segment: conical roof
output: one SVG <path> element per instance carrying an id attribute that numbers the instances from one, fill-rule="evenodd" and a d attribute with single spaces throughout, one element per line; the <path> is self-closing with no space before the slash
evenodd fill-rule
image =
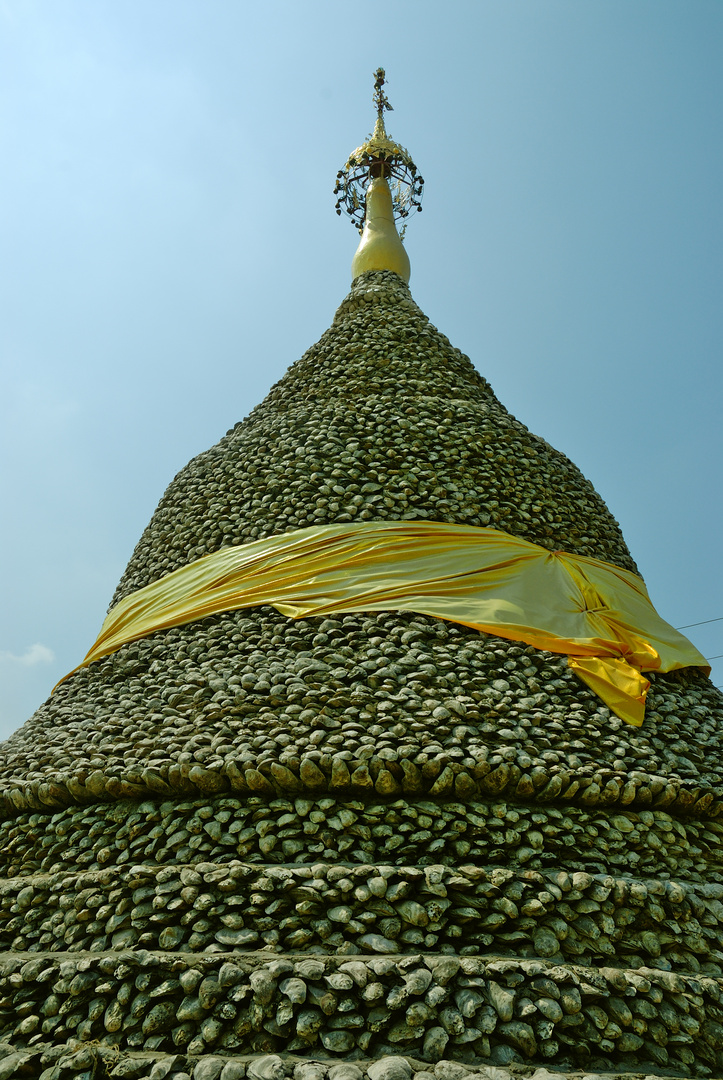
<path id="1" fill-rule="evenodd" d="M 36 1074 L 147 1076 L 183 1076 L 289 1075 L 304 1062 L 357 1061 L 376 1080 L 431 1070 L 457 1079 L 456 1067 L 523 1063 L 627 1071 L 666 1068 L 679 1076 L 723 1074 L 720 807 L 723 701 L 698 668 L 654 676 L 643 728 L 625 726 L 568 667 L 564 657 L 429 616 L 390 611 L 292 619 L 266 606 L 219 614 L 147 636 L 74 673 L 0 750 L 2 793 L 3 1037 Z M 485 527 L 636 571 L 616 521 L 576 466 L 509 414 L 471 363 L 426 319 L 398 274 L 380 269 L 356 277 L 331 326 L 250 415 L 175 476 L 139 542 L 112 603 L 219 548 L 325 523 L 422 519 Z"/>
<path id="2" fill-rule="evenodd" d="M 172 482 L 137 547 L 115 595 L 114 600 L 223 545 L 240 544 L 298 527 L 353 520 L 431 519 L 474 525 L 490 525 L 552 549 L 561 548 L 636 570 L 618 526 L 592 486 L 566 457 L 532 434 L 503 407 L 471 362 L 428 321 L 396 274 L 381 272 L 361 275 L 336 313 L 332 326 L 271 391 L 265 401 L 209 451 L 196 458 Z"/>

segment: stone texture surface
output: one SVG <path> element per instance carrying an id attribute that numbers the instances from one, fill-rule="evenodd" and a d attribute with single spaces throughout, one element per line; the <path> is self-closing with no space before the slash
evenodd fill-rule
<path id="1" fill-rule="evenodd" d="M 560 657 L 431 618 L 390 612 L 293 621 L 265 607 L 216 616 L 133 643 L 70 678 L 0 750 L 0 1073 L 4 1076 L 306 1080 L 500 1080 L 512 1077 L 723 1077 L 722 695 L 696 670 L 654 677 L 644 727 L 635 730 L 610 714 Z M 323 522 L 423 518 L 497 527 L 531 540 L 635 568 L 615 520 L 577 468 L 507 413 L 469 361 L 432 327 L 395 274 L 371 273 L 358 278 L 329 330 L 243 422 L 177 474 L 132 556 L 114 600 L 218 547 Z"/>

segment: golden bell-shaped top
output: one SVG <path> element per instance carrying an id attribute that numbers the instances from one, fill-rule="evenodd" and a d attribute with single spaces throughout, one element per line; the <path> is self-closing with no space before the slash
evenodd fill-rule
<path id="1" fill-rule="evenodd" d="M 337 196 L 336 210 L 339 215 L 344 210 L 362 234 L 360 244 L 352 263 L 352 278 L 367 270 L 390 269 L 409 282 L 409 261 L 395 223 L 402 220 L 402 237 L 406 227 L 406 220 L 412 210 L 421 210 L 421 198 L 424 182 L 407 150 L 389 138 L 385 130 L 384 111 L 393 109 L 383 90 L 385 71 L 379 67 L 375 74 L 375 100 L 377 115 L 374 131 L 362 145 L 353 151 L 338 174 L 334 191 Z"/>
<path id="2" fill-rule="evenodd" d="M 371 180 L 366 195 L 366 215 L 360 242 L 352 262 L 352 280 L 365 271 L 386 269 L 394 271 L 408 284 L 410 276 L 410 261 L 396 228 L 393 211 L 392 196 L 386 177 L 379 177 Z"/>

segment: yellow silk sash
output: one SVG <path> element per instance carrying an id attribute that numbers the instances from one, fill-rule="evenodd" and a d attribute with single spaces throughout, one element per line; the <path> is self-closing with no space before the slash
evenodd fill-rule
<path id="1" fill-rule="evenodd" d="M 687 666 L 710 667 L 694 646 L 656 613 L 641 578 L 610 563 L 545 548 L 494 529 L 423 521 L 369 522 L 309 527 L 212 553 L 129 595 L 112 608 L 80 668 L 118 649 L 121 645 L 163 629 L 188 623 L 218 612 L 267 604 L 293 619 L 336 612 L 403 610 L 434 616 L 541 649 L 567 654 L 570 666 L 618 716 L 638 727 L 643 721 L 648 682 L 641 671 L 667 671 Z"/>

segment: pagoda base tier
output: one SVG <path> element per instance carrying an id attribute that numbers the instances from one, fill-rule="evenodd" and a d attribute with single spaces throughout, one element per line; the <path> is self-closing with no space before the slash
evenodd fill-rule
<path id="1" fill-rule="evenodd" d="M 723 906 L 718 898 L 722 886 L 595 873 L 463 865 L 456 869 L 437 864 L 423 866 L 326 863 L 279 865 L 247 864 L 236 860 L 226 863 L 191 863 L 162 867 L 146 864 L 70 873 L 32 874 L 0 882 L 0 945 L 15 954 L 103 953 L 135 948 L 194 954 L 260 951 L 272 953 L 369 958 L 378 955 L 432 954 L 505 957 L 556 964 L 607 965 L 666 973 L 682 970 L 703 978 L 723 978 Z"/>
<path id="2" fill-rule="evenodd" d="M 4 1029 L 2 1046 L 19 1069 L 10 1072 L 0 1059 L 0 1076 L 41 1076 L 46 1080 L 70 1076 L 148 1076 L 155 1059 L 167 1058 L 168 1073 L 156 1068 L 153 1079 L 185 1072 L 201 1080 L 218 1077 L 229 1061 L 283 1054 L 291 1065 L 302 1060 L 363 1063 L 401 1056 L 416 1061 L 415 1071 L 441 1073 L 435 1066 L 449 1059 L 485 1076 L 482 1066 L 511 1067 L 516 1075 L 533 1075 L 521 1066 L 544 1061 L 557 1070 L 605 1072 L 617 1076 L 649 1074 L 651 1070 L 674 1077 L 723 1075 L 723 1026 L 720 1021 L 723 980 L 650 969 L 601 968 L 504 957 L 462 957 L 440 953 L 335 957 L 307 954 L 157 952 L 140 950 L 98 953 L 25 953 L 2 962 Z M 221 1063 L 216 1072 L 198 1067 L 197 1061 L 210 1057 Z M 243 1074 L 228 1067 L 226 1079 Z M 458 1080 L 449 1070 L 440 1080 Z"/>
<path id="3" fill-rule="evenodd" d="M 73 806 L 50 814 L 22 814 L 4 823 L 0 926 L 0 1042 L 7 1051 L 1 1077 L 193 1076 L 195 1080 L 229 1079 L 268 1055 L 283 1055 L 284 1075 L 297 1080 L 324 1080 L 297 1072 L 301 1062 L 359 1063 L 357 1073 L 329 1080 L 361 1080 L 366 1064 L 404 1057 L 408 1074 L 433 1072 L 437 1080 L 464 1080 L 460 1069 L 485 1077 L 532 1076 L 541 1069 L 576 1074 L 723 1076 L 723 887 L 716 821 L 672 818 L 663 811 L 629 809 L 610 815 L 601 810 L 505 802 L 456 803 L 427 800 L 246 799 L 222 795 L 205 799 Z M 403 1075 L 372 1074 L 368 1080 L 407 1080 Z"/>
<path id="4" fill-rule="evenodd" d="M 38 1044 L 34 1047 L 18 1050 L 7 1044 L 0 1044 L 0 1076 L 31 1080 L 166 1080 L 332 1080 L 524 1080 L 670 1080 L 675 1077 L 691 1078 L 705 1073 L 686 1071 L 682 1073 L 667 1068 L 651 1072 L 647 1069 L 619 1067 L 613 1070 L 591 1064 L 589 1068 L 532 1066 L 509 1061 L 510 1054 L 500 1053 L 497 1058 L 507 1061 L 505 1065 L 486 1064 L 466 1065 L 451 1059 L 441 1059 L 433 1065 L 398 1053 L 380 1058 L 331 1061 L 328 1056 L 304 1057 L 297 1054 L 243 1055 L 220 1053 L 197 1055 L 148 1051 L 135 1052 L 121 1051 L 109 1046 L 96 1046 L 72 1040 L 66 1045 Z"/>
<path id="5" fill-rule="evenodd" d="M 501 801 L 459 803 L 398 799 L 371 801 L 309 797 L 244 800 L 223 795 L 186 801 L 99 803 L 44 814 L 24 813 L 0 823 L 0 947 L 14 952 L 101 952 L 131 948 L 196 953 L 257 950 L 342 956 L 439 952 L 471 957 L 488 954 L 548 962 L 682 971 L 711 978 L 723 978 L 723 866 L 720 821 L 673 817 L 663 810 L 628 809 L 609 814 L 600 809 Z"/>

